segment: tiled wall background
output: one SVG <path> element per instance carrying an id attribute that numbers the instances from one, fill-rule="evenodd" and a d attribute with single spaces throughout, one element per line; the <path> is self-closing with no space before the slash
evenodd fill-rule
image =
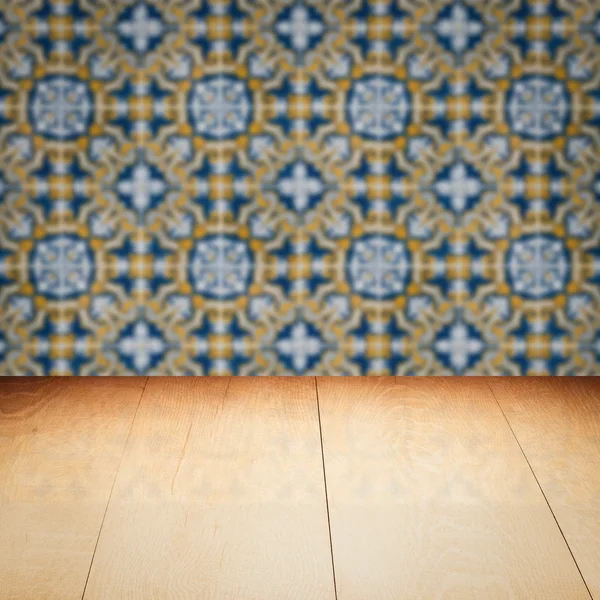
<path id="1" fill-rule="evenodd" d="M 214 0 L 0 0 L 0 374 L 29 374 L 600 374 L 600 0 L 444 0 L 342 1 Z"/>

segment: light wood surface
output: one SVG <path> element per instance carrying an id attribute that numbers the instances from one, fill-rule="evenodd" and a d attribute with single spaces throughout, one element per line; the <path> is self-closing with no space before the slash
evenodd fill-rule
<path id="1" fill-rule="evenodd" d="M 5 600 L 59 600 L 80 599 L 111 490 L 126 440 L 146 378 L 118 379 L 0 378 L 0 599 Z"/>
<path id="2" fill-rule="evenodd" d="M 600 599 L 600 379 L 586 378 L 519 378 L 515 379 L 490 379 L 489 383 L 528 459 L 555 515 L 594 598 Z"/>
<path id="3" fill-rule="evenodd" d="M 87 600 L 103 598 L 163 598 L 333 600 L 334 594 L 315 385 L 313 378 L 241 378 L 155 379 L 149 382 L 133 428 L 104 523 L 85 596 Z"/>
<path id="4" fill-rule="evenodd" d="M 600 600 L 600 379 L 432 378 L 277 378 L 150 378 L 96 379 L 0 378 L 0 600 L 92 599 L 331 600 L 491 599 Z"/>
<path id="5" fill-rule="evenodd" d="M 392 378 L 364 379 L 318 378 L 318 387 L 334 561 L 339 600 L 454 599 L 585 599 L 590 598 L 575 564 L 524 457 L 484 379 L 408 379 L 396 381 Z"/>

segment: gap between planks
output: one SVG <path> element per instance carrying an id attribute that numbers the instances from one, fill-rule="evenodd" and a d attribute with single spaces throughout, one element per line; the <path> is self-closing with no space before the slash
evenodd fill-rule
<path id="1" fill-rule="evenodd" d="M 125 452 L 138 411 L 148 383 L 149 377 L 146 377 L 138 402 L 131 421 L 125 443 L 123 447 L 117 468 L 114 477 L 108 499 L 106 505 L 91 559 L 86 579 L 81 597 L 82 600 L 84 599 L 92 567 L 98 546 L 98 545 L 112 496 L 117 478 Z"/>
<path id="2" fill-rule="evenodd" d="M 543 488 L 540 483 L 538 478 L 523 448 L 521 443 L 516 434 L 500 403 L 497 398 L 493 388 L 486 381 L 486 383 L 504 418 L 533 476 L 544 499 L 568 550 L 588 593 L 591 600 L 595 600 L 594 599 L 587 583 L 581 571 L 581 569 L 566 538 L 562 528 L 549 501 Z"/>

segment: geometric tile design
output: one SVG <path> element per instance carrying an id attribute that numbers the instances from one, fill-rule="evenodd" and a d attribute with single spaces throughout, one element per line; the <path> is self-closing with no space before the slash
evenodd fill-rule
<path id="1" fill-rule="evenodd" d="M 332 374 L 548 374 L 571 375 L 600 374 L 600 0 L 354 0 L 0 0 L 0 374 Z"/>

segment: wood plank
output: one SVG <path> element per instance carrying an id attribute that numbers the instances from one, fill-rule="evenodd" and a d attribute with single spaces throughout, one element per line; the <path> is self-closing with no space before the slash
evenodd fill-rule
<path id="1" fill-rule="evenodd" d="M 116 378 L 0 378 L 0 596 L 3 600 L 18 599 L 68 600 L 81 598 L 103 518 L 130 427 L 143 390 L 145 378 L 120 379 Z"/>
<path id="2" fill-rule="evenodd" d="M 557 519 L 593 597 L 600 600 L 600 378 L 513 378 L 509 379 L 490 379 L 490 385 L 512 427 Z"/>
<path id="3" fill-rule="evenodd" d="M 473 378 L 394 378 L 318 378 L 318 386 L 333 549 L 339 600 L 386 600 L 435 598 L 454 599 L 589 599 L 587 591 L 541 492 L 499 408 L 484 380 Z"/>
<path id="4" fill-rule="evenodd" d="M 302 599 L 325 600 L 334 596 L 315 386 L 313 378 L 151 378 L 133 427 L 105 520 L 85 596 L 87 600 L 103 598 Z"/>

